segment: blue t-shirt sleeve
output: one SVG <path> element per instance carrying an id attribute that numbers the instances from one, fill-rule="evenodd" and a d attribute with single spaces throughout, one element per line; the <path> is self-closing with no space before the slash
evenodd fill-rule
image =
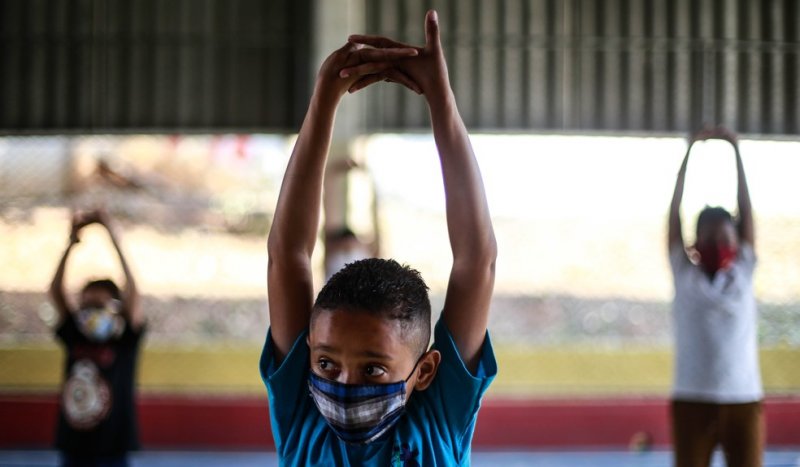
<path id="1" fill-rule="evenodd" d="M 448 430 L 452 446 L 462 455 L 468 455 L 476 420 L 482 397 L 497 373 L 497 366 L 490 339 L 487 332 L 481 351 L 481 356 L 474 374 L 468 370 L 459 353 L 452 336 L 441 318 L 434 328 L 434 348 L 441 353 L 442 359 L 436 376 L 430 388 L 423 392 L 433 399 L 432 403 L 439 408 L 438 412 Z"/>
<path id="2" fill-rule="evenodd" d="M 307 330 L 300 334 L 289 352 L 279 365 L 275 360 L 273 341 L 269 330 L 260 360 L 260 372 L 268 393 L 272 430 L 277 450 L 281 452 L 286 440 L 293 430 L 300 430 L 310 402 L 307 386 L 309 367 L 309 350 L 306 342 Z"/>

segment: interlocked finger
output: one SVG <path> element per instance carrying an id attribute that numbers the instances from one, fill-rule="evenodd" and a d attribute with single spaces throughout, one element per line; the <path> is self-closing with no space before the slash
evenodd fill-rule
<path id="1" fill-rule="evenodd" d="M 419 85 L 406 74 L 400 70 L 394 68 L 390 68 L 383 72 L 383 75 L 386 79 L 386 81 L 399 83 L 413 91 L 418 94 L 422 94 L 423 92 Z"/>
<path id="2" fill-rule="evenodd" d="M 417 49 L 410 47 L 402 47 L 398 48 L 362 48 L 352 53 L 358 58 L 360 63 L 371 61 L 382 61 L 393 60 L 415 56 L 418 54 Z"/>
<path id="3" fill-rule="evenodd" d="M 367 45 L 377 48 L 383 49 L 398 48 L 413 48 L 418 49 L 415 46 L 396 41 L 383 36 L 369 35 L 349 35 L 348 41 L 355 43 Z"/>
<path id="4" fill-rule="evenodd" d="M 384 80 L 383 75 L 379 74 L 372 74 L 363 77 L 357 81 L 349 88 L 348 92 L 353 93 L 365 88 L 380 81 Z"/>
<path id="5" fill-rule="evenodd" d="M 393 66 L 391 62 L 367 62 L 360 65 L 345 68 L 340 71 L 339 76 L 345 78 L 352 76 L 364 76 L 379 73 Z"/>

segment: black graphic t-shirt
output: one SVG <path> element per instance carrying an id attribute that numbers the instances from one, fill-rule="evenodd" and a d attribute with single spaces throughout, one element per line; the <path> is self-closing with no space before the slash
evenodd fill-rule
<path id="1" fill-rule="evenodd" d="M 121 454 L 138 448 L 138 431 L 134 392 L 134 377 L 142 329 L 135 332 L 127 325 L 121 337 L 102 343 L 94 342 L 80 332 L 72 315 L 68 315 L 56 331 L 56 335 L 65 345 L 66 355 L 64 381 L 62 388 L 55 446 L 60 450 L 74 455 L 93 456 L 108 456 Z"/>

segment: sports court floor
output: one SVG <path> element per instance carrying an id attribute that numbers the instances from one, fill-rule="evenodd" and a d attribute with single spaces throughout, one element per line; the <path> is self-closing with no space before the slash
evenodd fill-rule
<path id="1" fill-rule="evenodd" d="M 671 467 L 671 458 L 669 451 L 657 451 L 642 453 L 636 453 L 612 451 L 526 452 L 490 452 L 483 451 L 473 453 L 472 466 L 538 467 Z M 277 459 L 274 453 L 214 452 L 196 452 L 149 451 L 137 453 L 132 456 L 132 467 L 221 467 L 278 466 Z M 0 451 L 0 467 L 24 467 L 57 466 L 58 454 L 52 451 Z M 800 467 L 800 448 L 789 450 L 773 450 L 766 453 L 764 467 Z M 721 467 L 725 465 L 718 452 L 712 466 Z"/>

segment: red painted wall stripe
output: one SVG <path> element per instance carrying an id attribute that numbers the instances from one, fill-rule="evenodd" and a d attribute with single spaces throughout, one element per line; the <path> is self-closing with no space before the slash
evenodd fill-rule
<path id="1" fill-rule="evenodd" d="M 520 449 L 591 447 L 626 448 L 635 432 L 648 432 L 655 445 L 664 447 L 669 444 L 669 414 L 667 401 L 662 399 L 605 399 L 549 400 L 533 399 L 515 400 L 487 399 L 480 412 L 473 445 L 477 449 L 515 448 Z M 139 398 L 139 414 L 142 445 L 146 449 L 164 449 L 168 448 L 237 450 L 274 449 L 270 428 L 266 397 L 203 397 L 146 395 Z M 46 448 L 52 446 L 57 412 L 57 397 L 53 395 L 7 395 L 0 395 L 0 448 Z M 769 446 L 800 446 L 800 397 L 772 397 L 765 404 Z"/>

